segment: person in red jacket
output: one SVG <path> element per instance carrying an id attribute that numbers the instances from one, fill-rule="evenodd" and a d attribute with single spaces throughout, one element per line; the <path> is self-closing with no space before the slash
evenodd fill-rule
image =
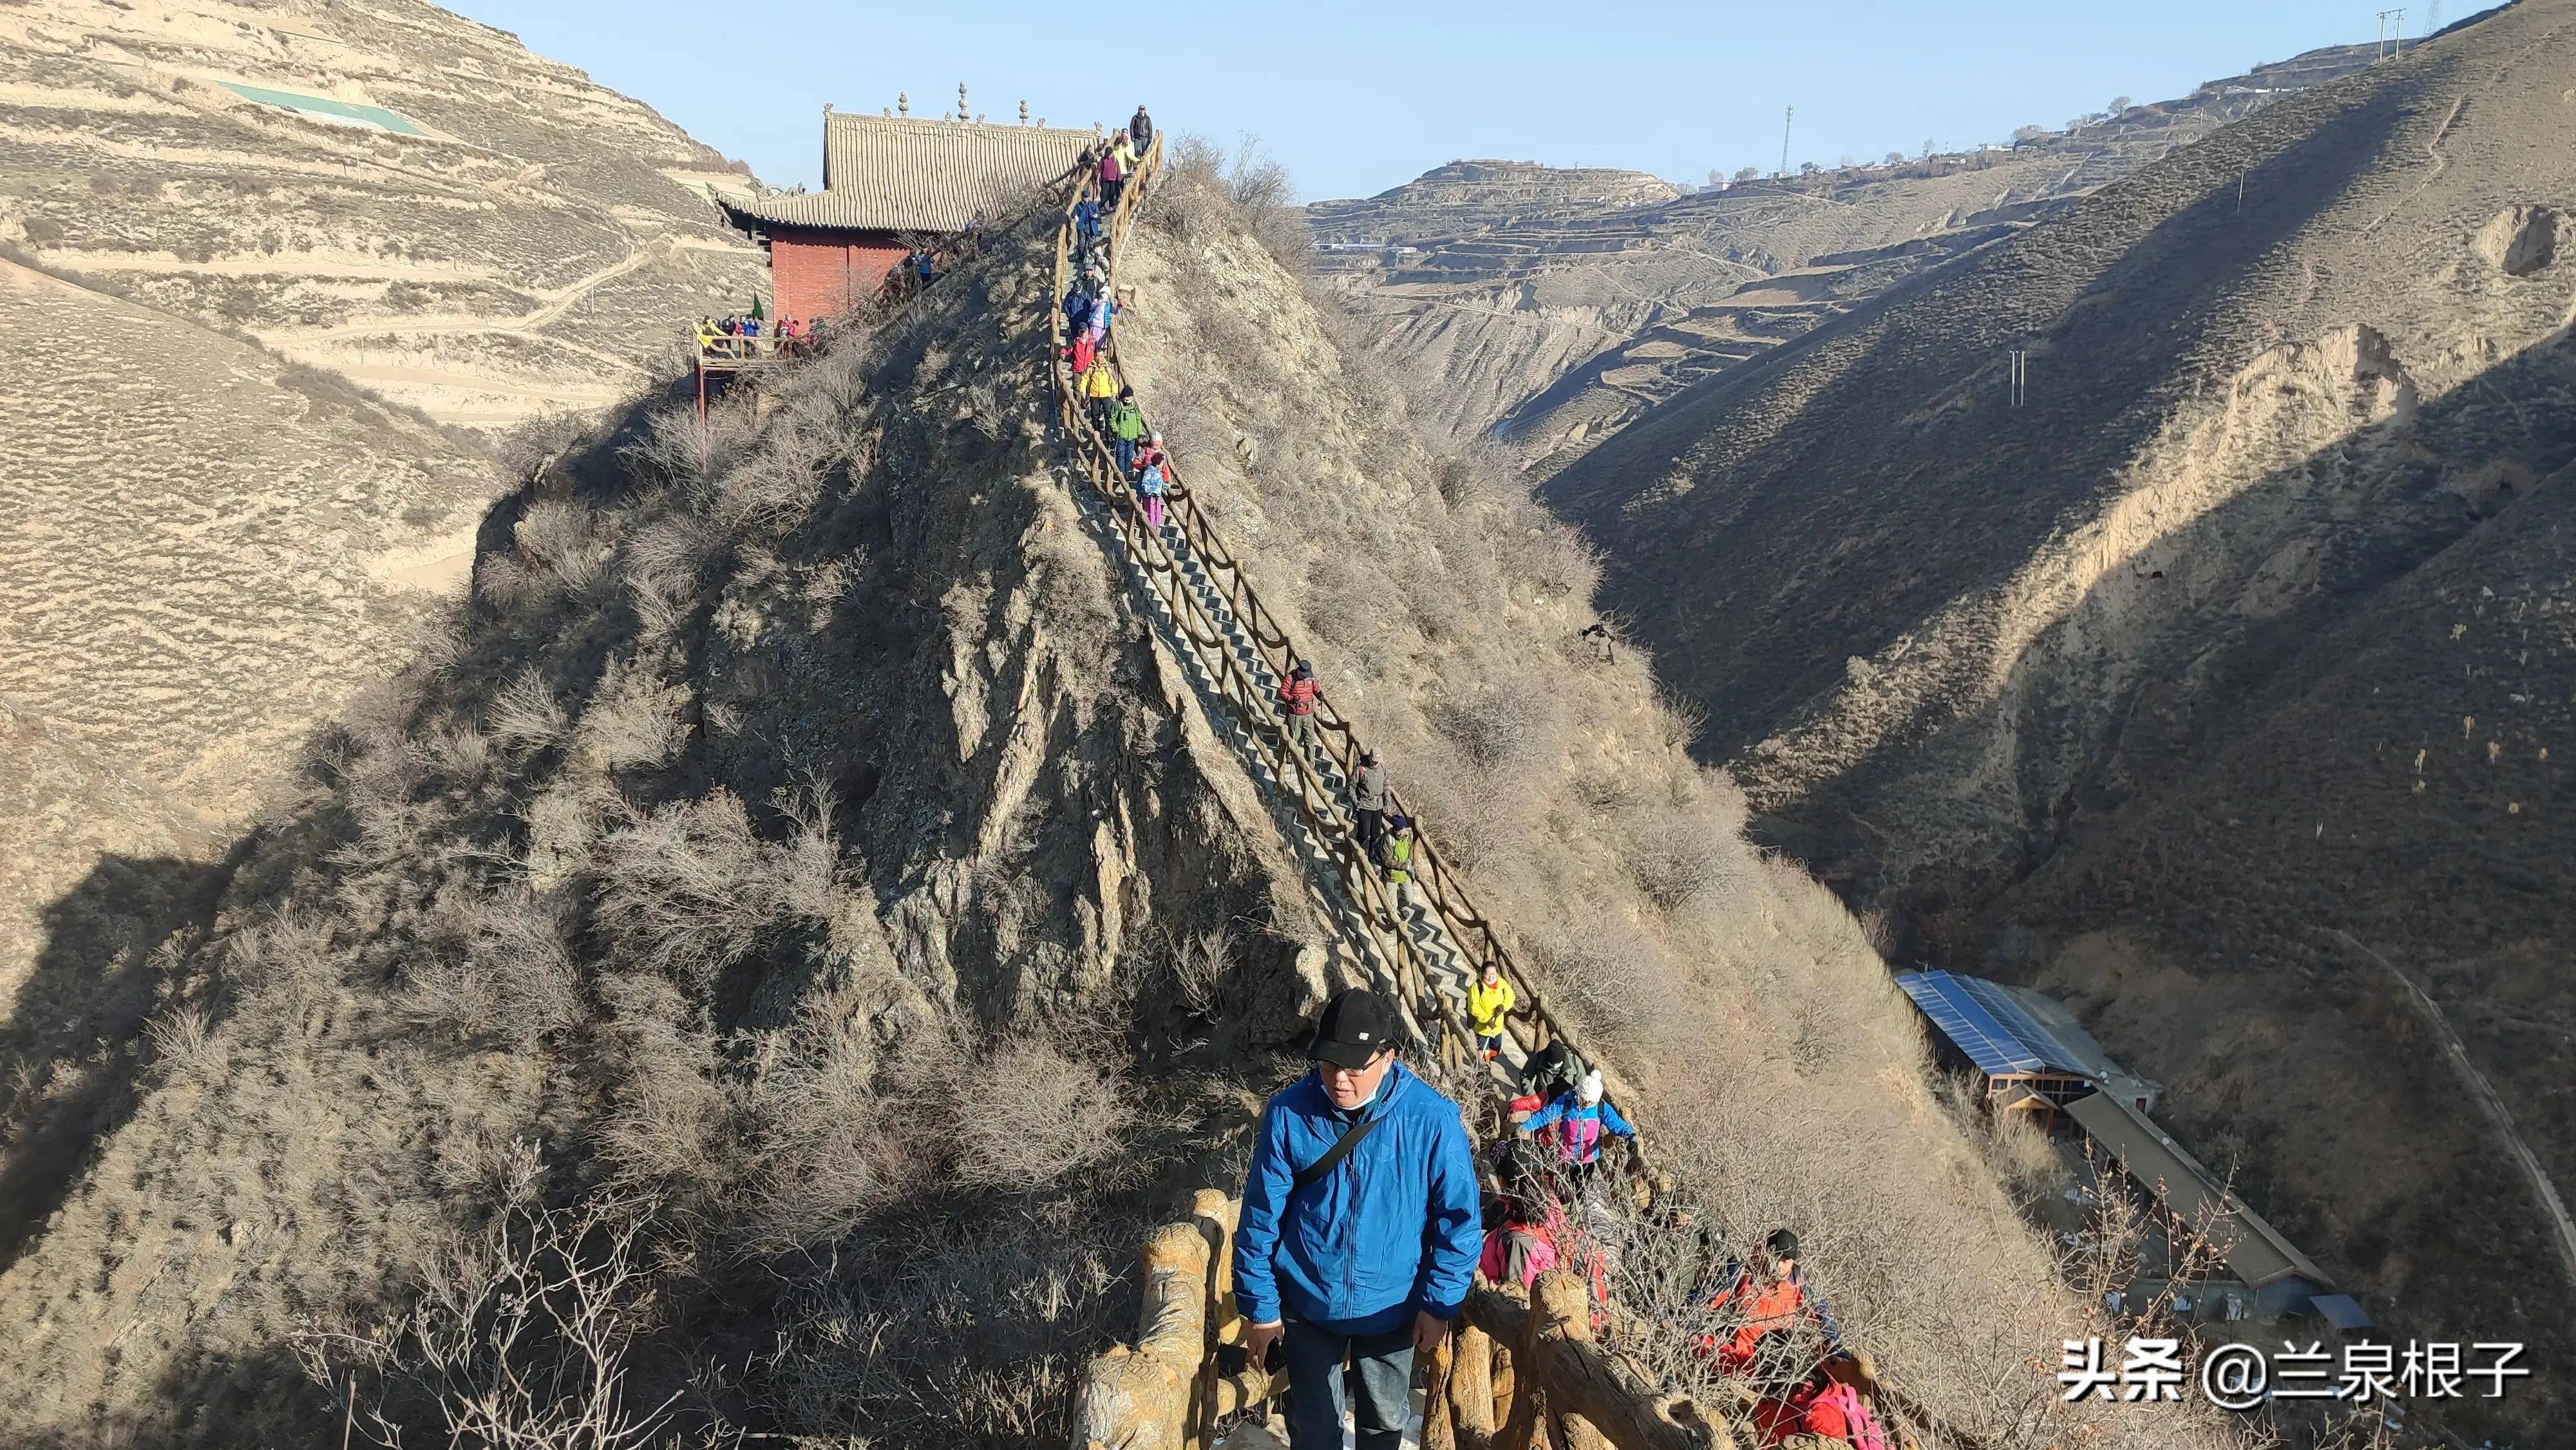
<path id="1" fill-rule="evenodd" d="M 1299 661 L 1294 667 L 1288 680 L 1280 686 L 1279 697 L 1285 708 L 1288 739 L 1301 751 L 1311 754 L 1316 741 L 1315 711 L 1321 688 L 1313 678 L 1308 662 Z"/>

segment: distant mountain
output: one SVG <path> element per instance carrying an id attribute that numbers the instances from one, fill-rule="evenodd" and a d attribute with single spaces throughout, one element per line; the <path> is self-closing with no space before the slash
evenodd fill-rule
<path id="1" fill-rule="evenodd" d="M 2381 65 L 2289 98 L 1665 402 L 1543 486 L 1608 552 L 1607 597 L 1710 720 L 1705 743 L 1745 780 L 1766 836 L 1904 922 L 1919 954 L 2048 985 L 2077 1001 L 2114 1055 L 2174 1086 L 2166 1105 L 2294 1239 L 2433 1338 L 2532 1339 L 2535 1358 L 2563 1364 L 2576 1339 L 2561 1276 L 2576 1271 L 2576 1239 L 2542 1188 L 2576 1186 L 2575 821 L 2563 786 L 2576 729 L 2576 2 L 2528 0 Z M 2563 1392 L 2537 1388 L 2516 1414 L 2565 1415 Z"/>
<path id="2" fill-rule="evenodd" d="M 2370 64 L 2372 47 L 2332 47 L 2207 84 L 2181 99 L 2133 107 L 2019 144 L 1682 193 L 1638 172 L 1548 168 L 1531 163 L 1458 162 L 1365 201 L 1325 201 L 1307 208 L 1325 277 L 1378 337 L 1402 374 L 1420 381 L 1427 416 L 1459 438 L 1499 430 L 1524 461 L 1543 471 L 1562 464 L 1689 384 L 1735 366 L 1930 269 L 1981 247 L 2276 99 Z"/>

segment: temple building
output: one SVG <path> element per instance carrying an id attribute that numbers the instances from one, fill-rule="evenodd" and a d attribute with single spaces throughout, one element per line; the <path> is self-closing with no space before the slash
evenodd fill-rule
<path id="1" fill-rule="evenodd" d="M 962 85 L 958 119 L 825 112 L 823 190 L 717 198 L 730 221 L 762 243 L 770 258 L 774 313 L 781 317 L 824 318 L 850 311 L 876 294 L 888 273 L 912 250 L 964 231 L 970 224 L 999 222 L 1015 214 L 1030 192 L 1063 176 L 1100 137 L 1096 132 L 1027 124 L 1025 102 L 1020 125 L 966 120 Z"/>

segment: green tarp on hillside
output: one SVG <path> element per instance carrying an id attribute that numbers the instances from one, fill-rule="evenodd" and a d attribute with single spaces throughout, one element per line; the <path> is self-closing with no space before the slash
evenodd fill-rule
<path id="1" fill-rule="evenodd" d="M 325 120 L 366 125 L 398 134 L 420 136 L 427 134 L 412 121 L 389 109 L 223 81 L 224 88 L 247 99 L 292 110 Z"/>

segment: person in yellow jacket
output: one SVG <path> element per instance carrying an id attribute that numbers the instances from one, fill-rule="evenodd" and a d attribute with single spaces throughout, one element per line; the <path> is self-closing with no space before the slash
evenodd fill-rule
<path id="1" fill-rule="evenodd" d="M 1513 985 L 1502 976 L 1497 965 L 1490 961 L 1485 964 L 1479 980 L 1470 985 L 1467 992 L 1467 1002 L 1481 1057 L 1488 1062 L 1494 1060 L 1500 1052 L 1505 1018 L 1516 1006 L 1517 998 Z"/>
<path id="2" fill-rule="evenodd" d="M 1095 356 L 1091 368 L 1080 378 L 1080 394 L 1086 401 L 1094 427 L 1106 438 L 1109 428 L 1109 414 L 1119 386 L 1106 358 Z"/>

